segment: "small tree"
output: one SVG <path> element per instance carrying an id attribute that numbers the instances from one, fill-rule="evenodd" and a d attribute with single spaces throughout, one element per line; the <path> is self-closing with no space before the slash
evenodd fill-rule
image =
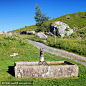
<path id="1" fill-rule="evenodd" d="M 44 31 L 48 31 L 46 32 L 50 31 L 50 24 L 46 22 L 43 22 L 41 25 L 41 29 Z"/>
<path id="2" fill-rule="evenodd" d="M 37 3 L 36 5 L 36 9 L 35 7 L 36 11 L 35 15 L 37 16 L 34 17 L 37 23 L 36 24 L 38 27 L 39 25 L 39 29 L 41 25 L 42 27 L 43 22 L 48 20 L 50 17 L 46 17 L 46 13 L 44 14 L 42 14 L 38 5 Z"/>

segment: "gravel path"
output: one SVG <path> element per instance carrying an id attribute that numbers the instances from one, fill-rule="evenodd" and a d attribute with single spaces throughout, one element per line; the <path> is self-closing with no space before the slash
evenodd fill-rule
<path id="1" fill-rule="evenodd" d="M 27 40 L 38 48 L 38 49 L 43 48 L 44 48 L 44 51 L 47 52 L 54 54 L 58 55 L 56 56 L 61 56 L 65 58 L 67 58 L 79 63 L 84 64 L 82 65 L 86 66 L 86 62 L 83 61 L 84 59 L 86 61 L 86 57 L 81 56 L 67 51 L 54 48 L 48 46 L 42 43 L 37 42 L 29 40 Z"/>

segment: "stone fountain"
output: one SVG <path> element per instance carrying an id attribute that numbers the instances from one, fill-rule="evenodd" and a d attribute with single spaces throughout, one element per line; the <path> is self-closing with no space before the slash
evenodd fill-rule
<path id="1" fill-rule="evenodd" d="M 20 78 L 55 78 L 70 77 L 75 77 L 73 76 L 78 77 L 78 71 L 79 69 L 77 65 L 67 61 L 46 61 L 48 62 L 44 61 L 44 50 L 42 47 L 40 50 L 40 61 L 38 62 L 27 62 L 29 61 L 25 62 L 26 61 L 19 62 L 15 62 L 15 68 L 14 66 L 15 73 L 15 77 Z"/>

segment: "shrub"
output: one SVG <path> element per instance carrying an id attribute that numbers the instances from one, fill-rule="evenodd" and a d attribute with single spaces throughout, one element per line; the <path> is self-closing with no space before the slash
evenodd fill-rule
<path id="1" fill-rule="evenodd" d="M 37 32 L 41 32 L 42 30 L 40 27 L 35 30 Z"/>
<path id="2" fill-rule="evenodd" d="M 45 22 L 41 23 L 43 24 L 36 26 L 39 27 L 35 30 L 36 32 L 45 31 L 49 32 L 50 30 L 50 24 L 49 24 Z"/>
<path id="3" fill-rule="evenodd" d="M 25 45 L 26 43 L 24 39 L 20 39 L 19 43 L 22 45 Z"/>
<path id="4" fill-rule="evenodd" d="M 58 37 L 60 37 L 60 35 L 58 30 L 58 28 L 56 32 Z"/>
<path id="5" fill-rule="evenodd" d="M 84 31 L 80 30 L 82 31 L 79 31 L 80 34 L 84 34 Z"/>

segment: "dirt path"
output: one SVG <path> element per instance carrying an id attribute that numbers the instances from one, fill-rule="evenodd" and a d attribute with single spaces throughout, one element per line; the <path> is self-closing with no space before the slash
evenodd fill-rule
<path id="1" fill-rule="evenodd" d="M 27 40 L 38 48 L 38 49 L 43 48 L 44 48 L 44 51 L 47 52 L 54 54 L 58 55 L 56 56 L 61 56 L 65 58 L 67 58 L 79 63 L 84 64 L 82 65 L 86 66 L 86 62 L 84 61 L 86 61 L 86 57 L 81 56 L 67 51 L 54 48 L 48 46 L 42 43 L 37 42 L 29 40 Z"/>

